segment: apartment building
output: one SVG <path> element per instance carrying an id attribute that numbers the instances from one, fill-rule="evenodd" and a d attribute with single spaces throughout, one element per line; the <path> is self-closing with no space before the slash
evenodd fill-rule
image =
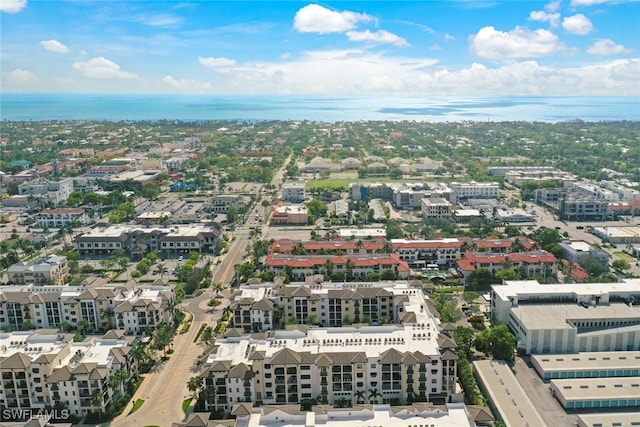
<path id="1" fill-rule="evenodd" d="M 62 228 L 71 225 L 80 226 L 88 224 L 90 222 L 90 218 L 85 212 L 84 208 L 64 208 L 60 209 L 45 209 L 41 211 L 36 215 L 35 220 L 40 228 Z"/>
<path id="2" fill-rule="evenodd" d="M 122 224 L 95 228 L 74 238 L 73 243 L 75 249 L 81 253 L 106 254 L 118 249 L 129 251 L 135 250 L 139 254 L 157 251 L 163 254 L 170 254 L 187 253 L 193 251 L 201 253 L 214 253 L 215 243 L 221 233 L 221 226 L 216 223 L 194 223 L 185 225 L 174 224 L 169 226 L 159 225 L 136 225 Z"/>
<path id="3" fill-rule="evenodd" d="M 228 411 L 238 402 L 252 402 L 258 405 L 281 404 L 300 404 L 303 400 L 316 399 L 322 403 L 332 404 L 340 401 L 347 406 L 363 402 L 401 404 L 415 402 L 443 402 L 456 391 L 456 374 L 457 358 L 453 339 L 440 334 L 435 318 L 425 314 L 427 308 L 418 309 L 416 316 L 427 320 L 410 324 L 377 326 L 355 326 L 336 328 L 309 328 L 303 325 L 266 333 L 243 335 L 241 331 L 233 329 L 217 340 L 214 352 L 209 355 L 202 377 L 205 390 L 209 387 L 214 390 L 213 397 L 205 403 L 207 411 L 213 409 Z"/>
<path id="4" fill-rule="evenodd" d="M 450 187 L 455 193 L 458 200 L 462 200 L 472 198 L 478 199 L 481 198 L 495 199 L 498 197 L 499 187 L 499 183 L 495 182 L 487 183 L 480 183 L 473 181 L 464 183 L 454 182 L 450 183 Z"/>
<path id="5" fill-rule="evenodd" d="M 74 287 L 64 286 L 49 286 L 45 289 L 32 286 L 5 286 L 0 296 L 0 323 L 8 325 L 15 329 L 20 329 L 27 325 L 39 329 L 58 329 L 64 322 L 74 327 L 82 327 L 91 332 L 105 331 L 115 327 L 129 334 L 138 335 L 146 333 L 148 328 L 163 322 L 170 323 L 174 320 L 171 308 L 175 301 L 174 291 L 170 286 L 150 285 L 130 289 L 125 286 L 103 285 Z"/>
<path id="6" fill-rule="evenodd" d="M 556 276 L 558 261 L 554 255 L 548 252 L 542 250 L 540 251 L 520 252 L 507 254 L 501 253 L 490 254 L 466 252 L 461 260 L 457 261 L 458 269 L 463 275 L 465 284 L 468 284 L 472 272 L 481 268 L 486 268 L 494 275 L 499 271 L 503 269 L 507 269 L 515 271 L 521 277 L 529 277 L 537 275 L 545 277 Z"/>
<path id="7" fill-rule="evenodd" d="M 353 239 L 349 240 L 341 239 L 328 240 L 324 241 L 314 240 L 302 240 L 280 239 L 275 241 L 270 248 L 270 253 L 319 254 L 345 254 L 349 255 L 356 254 L 371 254 L 383 252 L 391 252 L 392 248 L 386 239 L 382 238 L 376 239 Z"/>
<path id="8" fill-rule="evenodd" d="M 446 267 L 454 265 L 456 261 L 460 259 L 462 245 L 458 239 L 452 238 L 429 240 L 420 240 L 392 239 L 391 244 L 395 253 L 413 269 L 421 269 L 425 268 L 429 265 L 437 264 L 439 266 Z"/>
<path id="9" fill-rule="evenodd" d="M 232 318 L 233 327 L 243 330 L 245 332 L 260 332 L 274 329 L 274 325 L 273 310 L 275 305 L 272 296 L 273 284 L 248 284 L 243 286 L 240 293 L 235 295 L 234 299 L 230 302 L 229 307 L 233 315 Z"/>
<path id="10" fill-rule="evenodd" d="M 299 183 L 286 183 L 282 185 L 282 199 L 287 202 L 296 203 L 300 203 L 304 201 L 306 196 L 305 185 L 304 181 Z"/>
<path id="11" fill-rule="evenodd" d="M 518 347 L 528 354 L 618 351 L 640 351 L 640 306 L 636 304 L 640 299 L 640 279 L 628 279 L 618 283 L 540 284 L 535 281 L 506 281 L 505 284 L 492 286 L 491 299 L 492 315 L 496 323 L 506 323 L 516 336 Z"/>
<path id="12" fill-rule="evenodd" d="M 404 279 L 409 277 L 410 269 L 407 263 L 401 260 L 397 254 L 336 255 L 302 255 L 280 254 L 269 254 L 264 263 L 268 270 L 278 275 L 284 273 L 290 274 L 292 280 L 302 280 L 306 277 L 319 274 L 330 275 L 337 273 L 343 273 L 344 278 L 365 279 L 371 274 L 376 273 L 382 275 L 387 270 L 391 272 L 395 278 Z"/>
<path id="13" fill-rule="evenodd" d="M 47 407 L 65 407 L 71 415 L 83 416 L 91 412 L 104 411 L 108 405 L 122 396 L 127 385 L 137 373 L 137 366 L 130 352 L 131 348 L 127 340 L 115 338 L 95 338 L 81 342 L 73 342 L 73 335 L 47 331 L 27 331 L 21 332 L 0 333 L 0 407 L 11 410 L 41 410 Z M 124 371 L 126 376 L 120 386 L 114 386 L 108 379 L 117 371 Z M 93 393 L 100 391 L 103 395 L 103 401 L 96 405 L 91 397 Z"/>
<path id="14" fill-rule="evenodd" d="M 29 261 L 25 261 L 17 263 L 9 267 L 7 271 L 9 283 L 19 285 L 32 284 L 37 286 L 52 285 L 60 286 L 65 284 L 70 275 L 70 272 L 66 256 L 51 255 L 47 256 L 37 257 Z"/>
<path id="15" fill-rule="evenodd" d="M 19 185 L 18 188 L 19 195 L 31 196 L 43 199 L 44 202 L 50 203 L 56 206 L 66 201 L 71 193 L 74 191 L 74 183 L 72 178 L 67 178 L 57 181 L 50 180 L 42 178 L 38 178 L 31 181 L 25 182 Z"/>

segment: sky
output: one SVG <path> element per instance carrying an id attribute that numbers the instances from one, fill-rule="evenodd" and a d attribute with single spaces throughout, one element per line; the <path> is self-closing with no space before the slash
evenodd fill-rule
<path id="1" fill-rule="evenodd" d="M 492 1 L 487 0 L 306 2 L 292 1 L 180 1 L 0 0 L 0 92 L 196 94 L 282 94 L 418 96 L 423 95 L 487 96 L 533 95 L 558 96 L 640 96 L 640 1 L 619 0 Z"/>

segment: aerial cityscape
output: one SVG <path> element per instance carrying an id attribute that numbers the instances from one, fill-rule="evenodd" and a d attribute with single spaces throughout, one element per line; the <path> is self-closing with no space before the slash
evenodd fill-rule
<path id="1" fill-rule="evenodd" d="M 300 2 L 101 2 L 1 0 L 0 157 L 0 427 L 91 426 L 136 427 L 466 427 L 604 427 L 640 425 L 640 65 L 639 2 L 621 0 L 348 2 L 315 4 Z"/>

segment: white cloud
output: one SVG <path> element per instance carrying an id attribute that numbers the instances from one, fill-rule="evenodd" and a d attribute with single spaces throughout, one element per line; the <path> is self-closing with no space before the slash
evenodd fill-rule
<path id="1" fill-rule="evenodd" d="M 36 75 L 30 71 L 22 69 L 16 69 L 9 72 L 2 73 L 2 86 L 6 89 L 33 89 L 33 85 L 34 86 L 40 83 L 40 79 Z"/>
<path id="2" fill-rule="evenodd" d="M 17 13 L 27 6 L 27 0 L 0 0 L 0 11 L 7 13 Z"/>
<path id="3" fill-rule="evenodd" d="M 223 57 L 198 57 L 198 62 L 202 65 L 206 67 L 220 72 L 224 72 L 229 71 L 231 67 L 235 66 L 236 62 L 235 60 Z"/>
<path id="4" fill-rule="evenodd" d="M 180 91 L 193 93 L 196 92 L 210 92 L 212 89 L 212 85 L 208 82 L 202 82 L 194 80 L 186 79 L 176 79 L 170 75 L 167 75 L 161 80 L 166 84 Z"/>
<path id="5" fill-rule="evenodd" d="M 348 11 L 337 12 L 316 4 L 310 4 L 303 7 L 296 12 L 294 19 L 294 27 L 298 32 L 305 33 L 316 33 L 320 34 L 335 33 L 342 33 L 356 28 L 357 23 L 362 22 L 370 22 L 374 19 L 367 14 Z"/>
<path id="6" fill-rule="evenodd" d="M 438 44 L 434 44 L 429 47 L 429 50 L 433 51 L 437 51 L 442 49 Z"/>
<path id="7" fill-rule="evenodd" d="M 560 0 L 555 0 L 548 3 L 544 6 L 544 9 L 548 12 L 555 12 L 559 9 L 561 2 Z"/>
<path id="8" fill-rule="evenodd" d="M 137 22 L 145 25 L 159 27 L 175 27 L 182 23 L 182 18 L 173 15 L 165 14 L 159 14 L 151 15 L 142 14 L 133 18 L 133 22 Z"/>
<path id="9" fill-rule="evenodd" d="M 572 6 L 589 6 L 607 3 L 619 3 L 623 0 L 572 0 L 570 4 Z"/>
<path id="10" fill-rule="evenodd" d="M 81 74 L 86 77 L 97 79 L 116 79 L 120 80 L 131 79 L 136 79 L 139 77 L 134 74 L 128 72 L 122 71 L 119 65 L 114 62 L 103 57 L 97 57 L 85 62 L 75 62 L 72 67 Z"/>
<path id="11" fill-rule="evenodd" d="M 537 21 L 542 22 L 549 22 L 552 27 L 556 27 L 558 24 L 561 16 L 560 13 L 549 13 L 546 11 L 531 11 L 529 16 L 529 20 Z"/>
<path id="12" fill-rule="evenodd" d="M 455 37 L 449 34 L 450 33 L 445 33 L 444 36 L 445 41 L 448 41 L 455 40 Z"/>
<path id="13" fill-rule="evenodd" d="M 480 28 L 477 34 L 470 37 L 471 41 L 470 50 L 479 56 L 494 60 L 502 60 L 548 56 L 564 49 L 564 47 L 556 35 L 549 31 L 544 29 L 540 29 L 533 31 L 523 27 L 516 27 L 512 30 L 507 32 L 497 30 L 491 26 Z"/>
<path id="14" fill-rule="evenodd" d="M 582 14 L 577 14 L 572 16 L 564 18 L 562 22 L 562 27 L 567 31 L 573 34 L 580 35 L 585 35 L 589 33 L 593 30 L 593 26 L 591 22 L 587 17 Z"/>
<path id="15" fill-rule="evenodd" d="M 606 56 L 624 53 L 628 53 L 630 50 L 624 47 L 623 45 L 617 44 L 613 41 L 609 39 L 600 39 L 595 42 L 587 49 L 587 53 L 598 56 Z"/>
<path id="16" fill-rule="evenodd" d="M 379 30 L 375 32 L 371 32 L 369 29 L 364 31 L 348 31 L 346 34 L 350 41 L 359 42 L 363 41 L 381 44 L 392 44 L 396 46 L 408 46 L 409 44 L 406 39 L 385 30 Z"/>
<path id="17" fill-rule="evenodd" d="M 68 47 L 60 42 L 54 39 L 50 39 L 52 40 L 44 40 L 40 42 L 41 47 L 45 49 L 46 50 L 57 53 L 68 53 L 69 51 Z"/>

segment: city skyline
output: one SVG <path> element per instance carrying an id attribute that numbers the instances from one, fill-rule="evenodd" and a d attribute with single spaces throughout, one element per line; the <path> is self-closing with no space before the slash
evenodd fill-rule
<path id="1" fill-rule="evenodd" d="M 0 0 L 2 48 L 2 92 L 270 94 L 365 95 L 452 95 L 467 96 L 506 95 L 640 96 L 639 30 L 637 26 L 640 4 L 634 1 L 578 0 L 544 2 L 454 1 L 374 2 L 370 1 L 317 3 L 288 1 L 274 2 L 156 2 L 68 2 Z"/>

